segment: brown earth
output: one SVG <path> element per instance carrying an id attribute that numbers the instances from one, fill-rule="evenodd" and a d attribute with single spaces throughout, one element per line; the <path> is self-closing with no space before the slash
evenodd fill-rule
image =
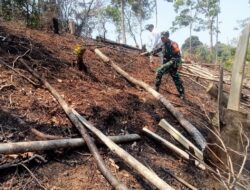
<path id="1" fill-rule="evenodd" d="M 139 142 L 120 145 L 127 151 L 144 164 L 153 170 L 170 185 L 177 189 L 188 189 L 170 176 L 165 170 L 169 170 L 200 189 L 222 189 L 208 173 L 197 169 L 188 162 L 181 159 L 171 151 L 165 148 L 141 133 L 141 129 L 146 126 L 155 131 L 171 142 L 179 146 L 172 138 L 157 126 L 161 118 L 165 118 L 189 139 L 189 136 L 172 115 L 157 101 L 149 94 L 142 89 L 135 87 L 98 58 L 91 49 L 97 47 L 122 68 L 134 77 L 153 86 L 157 61 L 155 57 L 155 64 L 151 65 L 146 57 L 140 57 L 138 51 L 100 43 L 90 39 L 84 39 L 65 34 L 56 35 L 40 31 L 31 30 L 14 23 L 0 23 L 0 37 L 7 37 L 1 42 L 0 51 L 0 58 L 32 80 L 37 82 L 24 68 L 19 61 L 13 63 L 16 58 L 31 49 L 24 57 L 31 67 L 48 80 L 51 85 L 64 97 L 66 101 L 103 132 L 107 135 L 117 135 L 129 133 L 139 133 L 142 138 Z M 79 137 L 80 135 L 70 122 L 62 109 L 45 88 L 41 87 L 35 87 L 29 82 L 5 66 L 0 65 L 0 87 L 4 85 L 13 85 L 0 89 L 0 142 L 16 142 L 36 139 L 35 135 L 31 133 L 30 129 L 35 128 L 45 133 L 67 137 Z M 93 158 L 86 148 L 49 151 L 38 153 L 47 159 L 46 163 L 34 161 L 26 165 L 46 189 L 111 189 L 111 187 L 99 172 Z M 188 78 L 183 78 L 187 98 L 185 102 L 179 99 L 178 94 L 171 78 L 165 75 L 160 92 L 181 111 L 190 122 L 200 130 L 203 135 L 207 137 L 207 131 L 205 126 L 209 126 L 206 114 L 215 110 L 215 104 L 206 94 L 205 90 Z M 112 172 L 131 189 L 155 189 L 106 148 L 102 146 L 100 151 Z M 23 167 L 21 166 L 5 170 L 0 170 L 0 189 L 41 189 L 37 183 Z M 74 64 L 75 56 L 73 50 L 78 43 L 88 50 L 84 53 L 84 61 L 88 69 L 88 73 L 80 72 Z M 27 159 L 27 155 L 21 154 L 17 159 L 10 156 L 0 155 L 0 165 L 7 163 L 13 163 Z M 113 160 L 119 168 L 114 167 Z"/>

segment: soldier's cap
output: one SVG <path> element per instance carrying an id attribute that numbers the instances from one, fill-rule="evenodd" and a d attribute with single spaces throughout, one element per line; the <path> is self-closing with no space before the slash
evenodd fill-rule
<path id="1" fill-rule="evenodd" d="M 169 37 L 169 31 L 163 31 L 162 33 L 161 31 L 161 36 L 165 37 Z"/>
<path id="2" fill-rule="evenodd" d="M 153 24 L 148 24 L 145 26 L 145 30 L 148 30 L 155 27 L 154 26 Z"/>

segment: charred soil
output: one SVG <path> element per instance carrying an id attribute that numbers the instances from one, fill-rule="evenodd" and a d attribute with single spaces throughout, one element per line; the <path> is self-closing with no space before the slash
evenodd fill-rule
<path id="1" fill-rule="evenodd" d="M 80 137 L 78 132 L 67 118 L 63 110 L 46 89 L 41 86 L 24 68 L 17 58 L 25 54 L 22 58 L 26 60 L 32 68 L 45 78 L 64 98 L 69 104 L 90 121 L 106 135 L 118 135 L 130 133 L 138 133 L 143 138 L 138 142 L 120 145 L 127 151 L 145 165 L 153 170 L 170 185 L 177 189 L 187 189 L 165 171 L 169 170 L 200 189 L 220 189 L 220 187 L 207 173 L 196 168 L 186 161 L 181 159 L 171 151 L 165 148 L 141 133 L 142 128 L 146 126 L 178 146 L 182 147 L 161 129 L 157 125 L 161 118 L 165 118 L 188 138 L 190 138 L 172 115 L 156 100 L 144 90 L 134 86 L 117 73 L 108 65 L 102 62 L 93 52 L 93 48 L 98 47 L 116 63 L 132 76 L 153 86 L 157 61 L 155 57 L 155 63 L 151 65 L 146 57 L 139 56 L 139 51 L 127 49 L 119 46 L 109 45 L 89 39 L 84 39 L 66 34 L 57 35 L 40 31 L 32 30 L 22 27 L 14 27 L 9 23 L 1 22 L 0 27 L 0 36 L 5 39 L 1 41 L 0 56 L 10 67 L 14 68 L 39 85 L 35 86 L 6 66 L 0 64 L 0 87 L 6 86 L 0 90 L 0 142 L 14 142 L 32 140 L 36 140 L 36 136 L 31 131 L 32 127 L 48 134 L 66 137 Z M 26 164 L 43 186 L 49 189 L 111 189 L 111 187 L 99 172 L 92 156 L 86 147 L 77 149 L 69 149 L 42 152 L 38 153 L 45 158 L 47 162 L 34 160 Z M 160 92 L 182 112 L 188 120 L 198 128 L 204 136 L 208 135 L 205 126 L 208 126 L 207 113 L 215 110 L 215 105 L 206 94 L 205 90 L 187 78 L 183 78 L 187 98 L 186 102 L 180 99 L 171 78 L 165 75 Z M 152 187 L 104 146 L 100 146 L 100 151 L 106 163 L 114 174 L 131 189 L 154 189 Z M 42 188 L 31 176 L 27 170 L 21 166 L 15 167 L 0 171 L 0 189 L 38 189 Z M 77 44 L 81 44 L 86 50 L 83 56 L 83 60 L 87 68 L 87 72 L 79 71 L 75 63 L 76 57 L 73 50 Z M 0 165 L 17 162 L 28 159 L 29 154 L 22 154 L 18 155 L 0 155 Z"/>

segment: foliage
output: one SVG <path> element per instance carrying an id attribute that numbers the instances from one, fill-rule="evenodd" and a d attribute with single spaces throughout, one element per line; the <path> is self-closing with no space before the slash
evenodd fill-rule
<path id="1" fill-rule="evenodd" d="M 190 55 L 189 48 L 189 38 L 187 38 L 182 46 L 182 50 L 184 57 L 193 57 L 191 58 L 195 60 L 193 61 L 204 63 L 211 62 L 214 56 L 209 53 L 210 52 L 210 48 L 206 45 L 201 42 L 197 36 L 192 36 L 192 55 Z M 217 44 L 218 50 L 218 60 L 224 63 L 225 68 L 229 70 L 231 69 L 236 51 L 236 48 L 233 41 L 233 44 L 226 44 L 219 42 L 218 43 L 214 45 L 216 46 Z M 249 61 L 250 59 L 250 46 L 249 46 L 247 55 L 246 60 Z"/>
<path id="2" fill-rule="evenodd" d="M 191 36 L 191 44 L 192 50 L 193 52 L 191 53 L 194 53 L 198 47 L 202 46 L 204 44 L 199 40 L 198 36 Z M 182 46 L 182 51 L 184 52 L 188 51 L 189 47 L 190 37 L 188 37 L 184 42 L 184 44 Z"/>
<path id="3" fill-rule="evenodd" d="M 220 13 L 220 9 L 219 0 L 207 0 L 205 1 L 198 1 L 197 8 L 197 10 L 200 15 L 199 20 L 199 24 L 198 22 L 199 27 L 195 29 L 197 30 L 195 31 L 207 30 L 209 31 L 210 39 L 210 48 L 212 53 L 213 45 L 213 36 L 215 32 L 219 32 L 218 29 L 216 29 L 215 23 L 217 15 Z"/>
<path id="4" fill-rule="evenodd" d="M 172 31 L 175 31 L 183 27 L 192 26 L 196 22 L 197 18 L 197 13 L 196 15 L 197 9 L 196 11 L 197 1 L 195 0 L 176 0 L 174 4 L 174 8 L 177 15 L 175 18 L 175 19 L 172 24 Z"/>
<path id="5" fill-rule="evenodd" d="M 124 15 L 125 25 L 126 31 L 125 32 L 131 35 L 135 42 L 136 44 L 135 34 L 139 31 L 141 35 L 141 33 L 143 29 L 142 24 L 143 26 L 143 21 L 148 20 L 151 16 L 153 11 L 154 5 L 153 0 L 124 0 L 124 9 L 125 17 Z M 121 30 L 121 20 L 122 22 L 121 13 L 121 0 L 113 0 L 111 1 L 111 5 L 108 5 L 106 9 L 106 14 L 113 23 L 119 36 L 118 35 L 118 39 L 122 31 Z"/>

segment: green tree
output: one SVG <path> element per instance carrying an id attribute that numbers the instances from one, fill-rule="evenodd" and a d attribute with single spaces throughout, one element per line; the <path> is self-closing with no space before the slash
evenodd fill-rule
<path id="1" fill-rule="evenodd" d="M 216 18 L 220 11 L 220 9 L 219 0 L 205 0 L 203 1 L 199 0 L 197 6 L 197 10 L 199 14 L 199 20 L 198 18 L 199 24 L 198 22 L 199 26 L 196 30 L 198 31 L 203 30 L 207 30 L 209 31 L 210 41 L 210 51 L 211 57 L 213 54 L 213 36 L 216 31 L 216 25 L 215 27 L 216 22 Z"/>
<path id="2" fill-rule="evenodd" d="M 13 19 L 18 20 L 24 20 L 26 21 L 26 25 L 30 27 L 38 27 L 39 25 L 39 11 L 38 2 L 35 0 L 2 0 L 1 3 L 1 17 L 2 15 L 4 19 L 9 20 Z"/>
<path id="3" fill-rule="evenodd" d="M 179 14 L 174 18 L 176 19 L 172 22 L 172 26 L 171 29 L 173 32 L 183 27 L 189 27 L 189 50 L 191 54 L 192 52 L 192 38 L 191 38 L 194 25 L 198 18 L 197 17 L 197 9 L 196 9 L 198 2 L 197 0 L 176 0 L 174 4 L 174 8 L 176 13 Z"/>
<path id="4" fill-rule="evenodd" d="M 198 36 L 191 36 L 192 40 L 191 38 L 191 41 L 189 36 L 184 42 L 182 46 L 182 52 L 188 52 L 190 53 L 190 41 L 192 42 L 191 45 L 192 52 L 191 53 L 195 53 L 196 49 L 203 45 L 203 43 L 199 40 Z"/>
<path id="5" fill-rule="evenodd" d="M 141 39 L 141 34 L 143 30 L 143 22 L 151 17 L 152 11 L 154 4 L 153 5 L 153 0 L 137 0 L 139 1 L 133 0 L 124 0 L 124 7 L 123 5 L 124 10 L 124 14 L 122 14 L 121 13 L 122 9 L 121 8 L 121 0 L 112 0 L 112 5 L 107 6 L 107 13 L 113 22 L 116 28 L 118 35 L 118 40 L 119 38 L 120 40 L 124 33 L 125 37 L 127 32 L 128 33 L 129 33 L 135 41 L 135 34 L 138 29 L 140 33 L 140 37 Z M 123 15 L 124 15 L 124 26 L 123 28 L 122 19 Z"/>

